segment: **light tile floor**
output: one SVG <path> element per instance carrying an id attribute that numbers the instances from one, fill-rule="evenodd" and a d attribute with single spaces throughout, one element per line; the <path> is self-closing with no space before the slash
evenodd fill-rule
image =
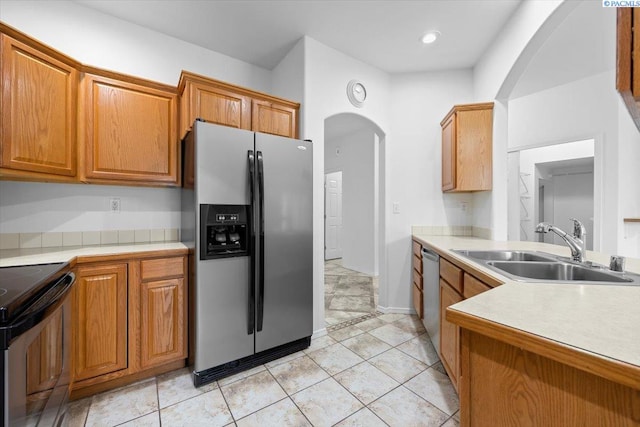
<path id="1" fill-rule="evenodd" d="M 186 368 L 105 393 L 71 403 L 69 426 L 262 426 L 414 426 L 459 427 L 458 398 L 421 323 L 414 315 L 384 314 L 334 331 L 313 340 L 307 349 L 250 370 L 196 389 Z"/>
<path id="2" fill-rule="evenodd" d="M 378 304 L 378 278 L 373 276 L 343 267 L 341 258 L 325 261 L 325 322 L 328 327 L 335 326 L 376 312 L 376 308 Z"/>

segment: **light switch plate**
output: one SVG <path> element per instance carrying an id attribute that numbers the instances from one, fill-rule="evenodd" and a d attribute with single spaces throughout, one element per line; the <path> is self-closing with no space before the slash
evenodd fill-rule
<path id="1" fill-rule="evenodd" d="M 400 212 L 400 204 L 398 202 L 394 202 L 393 205 L 393 213 L 395 214 L 399 214 Z"/>

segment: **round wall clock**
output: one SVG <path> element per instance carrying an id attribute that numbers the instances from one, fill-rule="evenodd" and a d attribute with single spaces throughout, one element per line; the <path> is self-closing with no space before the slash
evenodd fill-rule
<path id="1" fill-rule="evenodd" d="M 367 94 L 365 86 L 360 81 L 356 80 L 351 80 L 347 86 L 347 95 L 350 102 L 356 107 L 361 108 L 366 100 Z"/>

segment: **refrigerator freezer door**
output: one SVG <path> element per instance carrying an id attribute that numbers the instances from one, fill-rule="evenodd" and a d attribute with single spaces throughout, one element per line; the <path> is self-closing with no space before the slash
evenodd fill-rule
<path id="1" fill-rule="evenodd" d="M 201 243 L 198 238 L 195 253 L 195 287 L 191 297 L 195 306 L 195 321 L 194 327 L 195 345 L 194 370 L 201 371 L 254 354 L 254 333 L 248 334 L 249 322 L 250 256 L 202 260 L 199 256 Z M 233 205 L 251 205 L 248 152 L 254 149 L 254 134 L 247 131 L 200 122 L 194 124 L 195 138 L 195 158 L 196 230 L 200 229 L 200 204 Z"/>
<path id="2" fill-rule="evenodd" d="M 195 122 L 195 134 L 196 180 L 195 185 L 198 204 L 216 204 L 247 205 L 251 204 L 248 165 L 248 151 L 253 150 L 254 142 L 254 132 L 200 122 Z"/>
<path id="3" fill-rule="evenodd" d="M 264 256 L 264 287 L 262 295 L 259 283 L 257 291 L 258 299 L 256 343 L 256 353 L 312 335 L 313 292 L 312 261 L 313 252 L 312 241 L 312 143 L 303 141 L 256 133 L 256 153 L 261 154 L 263 167 L 264 208 L 262 212 L 264 239 L 264 252 L 258 256 Z"/>

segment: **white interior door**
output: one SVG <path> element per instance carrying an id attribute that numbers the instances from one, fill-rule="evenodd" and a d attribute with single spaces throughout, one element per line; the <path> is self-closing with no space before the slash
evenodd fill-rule
<path id="1" fill-rule="evenodd" d="M 340 258 L 342 257 L 342 241 L 341 237 L 342 231 L 342 171 L 325 174 L 325 260 Z"/>

